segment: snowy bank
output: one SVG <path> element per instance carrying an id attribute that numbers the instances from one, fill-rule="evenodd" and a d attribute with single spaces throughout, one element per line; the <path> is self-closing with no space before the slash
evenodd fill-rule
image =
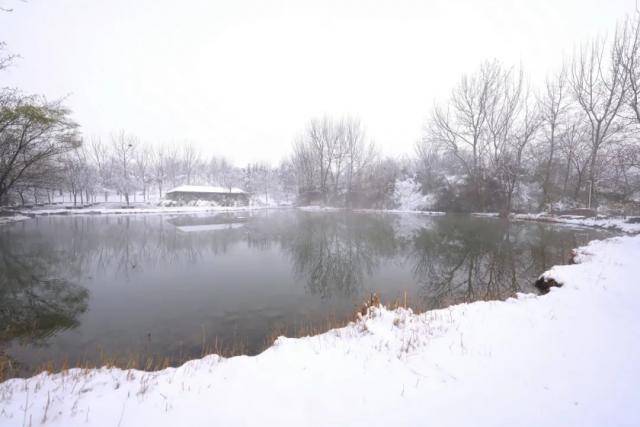
<path id="1" fill-rule="evenodd" d="M 388 209 L 354 209 L 353 212 L 366 213 L 402 213 L 422 215 L 431 216 L 442 216 L 446 215 L 446 212 L 439 211 L 417 210 Z"/>
<path id="2" fill-rule="evenodd" d="M 524 295 L 501 302 L 477 302 L 416 315 L 407 310 L 372 309 L 367 316 L 343 328 L 312 337 L 296 339 L 279 338 L 271 348 L 256 357 L 239 356 L 228 359 L 211 356 L 157 372 L 114 369 L 85 370 L 73 369 L 56 375 L 43 374 L 27 379 L 12 379 L 0 385 L 0 425 L 104 426 L 237 425 L 430 425 L 623 426 L 640 425 L 638 406 L 640 375 L 640 287 L 637 279 L 640 275 L 640 236 L 625 236 L 595 242 L 577 250 L 576 265 L 554 267 L 544 275 L 564 284 L 544 296 Z"/>
<path id="3" fill-rule="evenodd" d="M 535 214 L 512 214 L 510 218 L 516 220 L 547 222 L 573 225 L 600 228 L 627 233 L 634 234 L 640 233 L 640 222 L 636 223 L 629 223 L 628 219 L 619 217 L 605 218 L 601 217 L 593 218 L 589 218 L 578 216 L 564 215 L 560 216 L 543 213 Z"/>
<path id="4" fill-rule="evenodd" d="M 310 212 L 335 212 L 346 211 L 358 213 L 400 213 L 415 214 L 431 216 L 441 216 L 446 215 L 446 212 L 437 211 L 415 210 L 387 209 L 371 209 L 359 208 L 355 209 L 340 207 L 319 206 L 315 205 L 311 205 L 309 206 L 303 206 L 297 207 L 298 210 Z"/>
<path id="5" fill-rule="evenodd" d="M 493 212 L 472 212 L 470 215 L 472 216 L 479 217 L 498 218 L 500 217 L 499 213 Z"/>
<path id="6" fill-rule="evenodd" d="M 122 208 L 90 208 L 68 209 L 44 209 L 22 210 L 17 212 L 28 217 L 47 215 L 71 215 L 124 214 L 170 214 L 193 213 L 222 212 L 227 212 L 246 211 L 268 209 L 272 209 L 275 207 L 259 206 L 231 206 L 227 207 L 223 206 L 212 206 L 177 206 Z"/>

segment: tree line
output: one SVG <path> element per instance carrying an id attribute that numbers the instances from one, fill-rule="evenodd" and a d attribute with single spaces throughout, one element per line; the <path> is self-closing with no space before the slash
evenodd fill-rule
<path id="1" fill-rule="evenodd" d="M 622 203 L 640 195 L 640 145 L 638 138 L 640 119 L 638 103 L 640 84 L 640 28 L 638 20 L 628 19 L 618 25 L 612 39 L 597 38 L 584 45 L 538 88 L 534 89 L 522 70 L 516 67 L 507 67 L 496 61 L 487 61 L 474 73 L 462 77 L 447 101 L 434 107 L 427 122 L 422 140 L 417 144 L 418 173 L 425 191 L 438 191 L 443 207 L 456 210 L 498 210 L 507 214 L 515 208 L 543 209 L 558 206 L 580 206 L 595 207 L 601 202 Z"/>
<path id="2" fill-rule="evenodd" d="M 229 191 L 235 187 L 241 187 L 262 200 L 267 200 L 280 196 L 282 189 L 281 169 L 272 167 L 265 163 L 251 163 L 242 168 L 234 165 L 223 157 L 213 156 L 206 157 L 191 143 L 176 143 L 157 146 L 145 143 L 131 133 L 121 131 L 113 133 L 106 141 L 96 137 L 70 147 L 58 147 L 63 151 L 32 168 L 33 174 L 23 177 L 11 188 L 21 204 L 27 196 L 29 200 L 50 202 L 57 195 L 66 194 L 69 202 L 80 205 L 95 202 L 111 202 L 120 201 L 124 203 L 156 201 L 164 196 L 167 190 L 182 185 L 202 185 L 215 184 Z M 30 179 L 32 175 L 38 179 Z"/>
<path id="3" fill-rule="evenodd" d="M 640 199 L 640 145 L 637 138 L 640 127 L 640 27 L 638 19 L 629 18 L 619 24 L 611 38 L 596 38 L 581 46 L 540 85 L 535 85 L 521 67 L 507 66 L 496 60 L 484 61 L 475 72 L 463 75 L 444 102 L 436 103 L 430 111 L 414 154 L 400 159 L 383 156 L 357 116 L 311 118 L 293 142 L 290 154 L 277 167 L 262 162 L 239 167 L 220 156 L 205 156 L 192 144 L 149 145 L 126 131 L 115 132 L 106 141 L 98 138 L 83 139 L 63 101 L 49 101 L 42 96 L 26 95 L 13 88 L 0 88 L 0 204 L 50 201 L 53 195 L 65 192 L 74 203 L 109 201 L 115 193 L 123 202 L 146 201 L 153 195 L 160 198 L 170 188 L 186 184 L 240 187 L 266 201 L 291 197 L 301 204 L 321 203 L 334 206 L 396 208 L 398 181 L 412 180 L 430 202 L 421 208 L 454 211 L 499 211 L 507 215 L 511 211 L 625 205 Z M 0 44 L 0 72 L 12 64 L 15 57 L 7 53 L 4 44 Z"/>

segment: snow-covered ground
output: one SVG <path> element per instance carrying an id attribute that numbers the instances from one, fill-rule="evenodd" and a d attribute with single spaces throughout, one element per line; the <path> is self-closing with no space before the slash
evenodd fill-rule
<path id="1" fill-rule="evenodd" d="M 441 216 L 446 215 L 446 212 L 437 211 L 419 210 L 413 210 L 391 209 L 357 209 L 353 212 L 370 213 L 404 213 L 421 215 L 434 216 Z"/>
<path id="2" fill-rule="evenodd" d="M 279 338 L 274 346 L 258 356 L 223 359 L 215 355 L 192 361 L 180 367 L 153 372 L 114 369 L 84 370 L 74 369 L 55 375 L 42 374 L 28 379 L 12 379 L 0 385 L 0 426 L 42 425 L 68 426 L 279 425 L 338 425 L 387 426 L 391 425 L 486 426 L 639 426 L 640 365 L 640 236 L 625 236 L 594 242 L 577 251 L 576 265 L 554 267 L 544 275 L 564 284 L 544 296 L 524 295 L 501 302 L 476 302 L 416 315 L 407 310 L 372 309 L 368 315 L 343 328 L 312 337 L 296 339 Z"/>
<path id="3" fill-rule="evenodd" d="M 99 214 L 166 214 L 189 213 L 219 212 L 238 211 L 244 211 L 260 209 L 273 208 L 274 207 L 256 206 L 209 206 L 150 206 L 123 208 L 103 207 L 96 207 L 73 209 L 56 208 L 50 209 L 35 209 L 19 210 L 15 212 L 23 216 L 56 215 L 76 215 Z"/>
<path id="4" fill-rule="evenodd" d="M 500 216 L 499 213 L 495 212 L 474 212 L 470 214 L 470 215 L 478 217 L 486 217 L 497 218 Z"/>
<path id="5" fill-rule="evenodd" d="M 583 216 L 575 215 L 556 215 L 545 213 L 530 213 L 526 214 L 510 214 L 509 220 L 524 221 L 549 222 L 552 223 L 563 224 L 586 227 L 599 228 L 631 234 L 635 234 L 640 233 L 640 223 L 630 223 L 628 218 L 616 217 L 607 217 L 587 218 Z M 500 217 L 499 213 L 482 213 L 471 213 L 472 216 L 497 218 Z"/>
<path id="6" fill-rule="evenodd" d="M 439 216 L 446 215 L 446 213 L 438 211 L 414 210 L 388 209 L 367 209 L 361 208 L 357 209 L 353 209 L 338 207 L 312 205 L 308 206 L 301 206 L 296 209 L 309 212 L 327 212 L 350 211 L 358 213 L 405 213 L 432 216 Z"/>
<path id="7" fill-rule="evenodd" d="M 301 206 L 296 208 L 303 211 L 314 212 L 333 212 L 342 211 L 346 209 L 344 208 L 327 206 L 313 205 L 310 205 L 306 206 Z"/>
<path id="8" fill-rule="evenodd" d="M 629 223 L 627 218 L 587 218 L 579 216 L 575 216 L 565 215 L 561 216 L 551 215 L 544 213 L 536 214 L 515 214 L 511 215 L 511 219 L 533 221 L 549 222 L 574 225 L 590 227 L 601 228 L 635 234 L 640 232 L 640 223 Z"/>

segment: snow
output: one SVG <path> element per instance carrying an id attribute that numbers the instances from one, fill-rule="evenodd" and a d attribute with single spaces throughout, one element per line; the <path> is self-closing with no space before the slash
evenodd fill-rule
<path id="1" fill-rule="evenodd" d="M 413 180 L 412 178 L 410 178 L 400 181 L 401 180 L 396 181 L 393 196 L 394 203 L 399 212 L 414 211 L 429 210 L 435 202 L 435 197 L 432 195 L 423 195 L 421 191 L 421 185 Z"/>
<path id="2" fill-rule="evenodd" d="M 216 186 L 207 186 L 185 185 L 181 185 L 166 192 L 167 194 L 175 192 L 187 192 L 200 193 L 224 193 L 228 194 L 230 193 L 239 194 L 243 194 L 245 193 L 242 189 L 234 187 L 232 188 Z"/>
<path id="3" fill-rule="evenodd" d="M 295 208 L 299 210 L 309 212 L 330 212 L 349 211 L 359 213 L 405 213 L 432 216 L 441 216 L 446 215 L 446 212 L 436 211 L 414 210 L 388 209 L 354 209 L 339 207 L 322 206 L 314 205 L 302 206 Z"/>
<path id="4" fill-rule="evenodd" d="M 190 225 L 176 226 L 177 229 L 183 232 L 196 232 L 217 231 L 228 230 L 242 227 L 246 224 L 240 223 L 223 223 L 221 224 L 217 224 L 195 225 Z"/>
<path id="5" fill-rule="evenodd" d="M 473 216 L 480 217 L 485 217 L 496 218 L 500 216 L 499 213 L 491 212 L 475 212 L 470 214 Z"/>
<path id="6" fill-rule="evenodd" d="M 313 205 L 309 205 L 307 206 L 301 206 L 297 208 L 298 210 L 310 212 L 335 212 L 347 210 L 346 208 L 337 207 L 325 206 Z"/>
<path id="7" fill-rule="evenodd" d="M 419 210 L 413 210 L 391 209 L 355 209 L 354 212 L 369 213 L 400 213 L 404 214 L 405 213 L 422 215 L 431 216 L 442 216 L 446 215 L 446 212 L 439 211 Z"/>
<path id="8" fill-rule="evenodd" d="M 640 236 L 626 236 L 593 242 L 575 252 L 578 264 L 554 267 L 543 275 L 564 284 L 543 296 L 521 294 L 506 301 L 476 302 L 415 315 L 410 310 L 377 308 L 350 325 L 317 336 L 295 339 L 281 338 L 260 356 L 224 358 L 210 355 L 178 367 L 155 372 L 113 369 L 84 370 L 74 369 L 56 375 L 43 374 L 27 379 L 12 379 L 0 385 L 0 425 L 102 426 L 245 425 L 352 425 L 373 426 L 402 425 L 635 426 L 640 425 L 640 412 L 637 407 L 640 379 L 640 262 Z"/>
<path id="9" fill-rule="evenodd" d="M 17 211 L 18 215 L 7 217 L 0 217 L 0 225 L 6 223 L 24 220 L 34 216 L 61 215 L 114 215 L 137 214 L 185 214 L 246 211 L 272 209 L 287 209 L 293 207 L 285 205 L 278 206 L 270 205 L 260 205 L 256 204 L 247 206 L 218 206 L 215 202 L 195 201 L 192 205 L 184 206 L 173 206 L 169 203 L 154 207 L 109 208 L 103 207 L 68 209 L 26 209 Z M 369 209 L 358 209 L 353 212 L 357 212 L 406 213 L 410 213 L 424 215 L 436 216 L 445 215 L 445 212 L 429 211 L 413 211 L 391 210 Z M 333 212 L 349 210 L 345 208 L 312 206 L 296 207 L 299 210 L 313 212 Z"/>
<path id="10" fill-rule="evenodd" d="M 529 213 L 527 214 L 511 214 L 509 219 L 519 221 L 525 221 L 548 222 L 575 226 L 599 228 L 631 234 L 635 234 L 640 233 L 640 223 L 628 223 L 628 218 L 618 217 L 606 217 L 588 218 L 578 215 L 561 215 L 561 216 L 545 213 Z M 499 217 L 499 213 L 471 213 L 472 216 L 485 217 Z"/>
<path id="11" fill-rule="evenodd" d="M 613 218 L 586 218 L 581 216 L 569 215 L 558 216 L 542 213 L 536 214 L 514 214 L 510 217 L 515 220 L 523 220 L 549 222 L 590 227 L 601 228 L 629 233 L 633 234 L 640 233 L 640 223 L 628 223 L 626 218 L 615 217 Z"/>
<path id="12" fill-rule="evenodd" d="M 266 209 L 273 209 L 273 207 L 249 206 L 218 206 L 214 204 L 203 204 L 196 206 L 167 206 L 151 207 L 113 208 L 92 208 L 70 209 L 36 209 L 19 211 L 21 214 L 33 216 L 48 215 L 69 215 L 118 214 L 185 214 L 215 212 L 248 211 Z"/>

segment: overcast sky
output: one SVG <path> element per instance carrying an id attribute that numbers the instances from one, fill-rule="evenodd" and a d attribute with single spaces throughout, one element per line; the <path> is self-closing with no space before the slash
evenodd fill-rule
<path id="1" fill-rule="evenodd" d="M 26 92 L 46 94 L 50 98 L 66 96 L 84 135 L 108 137 L 113 130 L 124 129 L 151 143 L 191 141 L 205 153 L 224 155 L 238 164 L 261 160 L 276 162 L 288 153 L 292 140 L 311 116 L 349 114 L 359 116 L 385 154 L 396 155 L 412 153 L 414 141 L 419 138 L 424 120 L 435 100 L 444 98 L 463 72 L 473 71 L 483 59 L 497 58 L 507 64 L 522 64 L 535 80 L 542 80 L 576 45 L 598 34 L 611 33 L 617 21 L 635 10 L 635 0 L 492 0 L 293 1 L 61 0 L 0 0 L 0 5 L 14 8 L 13 13 L 0 13 L 0 39 L 7 42 L 9 51 L 23 56 L 11 70 L 0 75 L 0 85 L 17 86 Z"/>

